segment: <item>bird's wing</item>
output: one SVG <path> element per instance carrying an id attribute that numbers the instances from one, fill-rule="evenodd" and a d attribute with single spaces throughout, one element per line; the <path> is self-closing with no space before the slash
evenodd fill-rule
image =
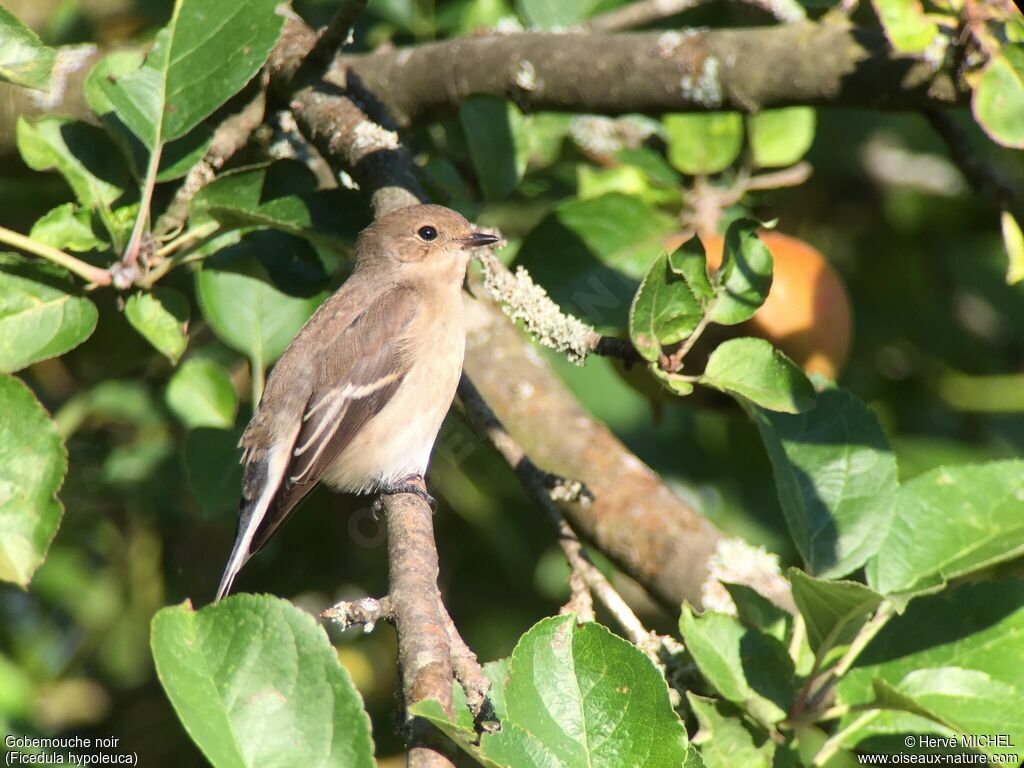
<path id="1" fill-rule="evenodd" d="M 378 413 L 394 395 L 411 368 L 412 358 L 408 335 L 417 307 L 408 287 L 397 285 L 385 292 L 335 334 L 316 339 L 318 363 L 303 370 L 312 377 L 312 388 L 299 423 L 287 439 L 255 451 L 247 447 L 237 540 L 217 596 L 225 594 L 241 565 L 269 541 L 299 502 L 314 486 L 368 420 Z"/>

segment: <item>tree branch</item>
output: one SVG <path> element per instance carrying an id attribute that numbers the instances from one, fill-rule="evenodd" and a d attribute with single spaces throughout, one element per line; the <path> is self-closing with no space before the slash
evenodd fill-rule
<path id="1" fill-rule="evenodd" d="M 1000 209 L 1010 211 L 1018 221 L 1024 222 L 1024 194 L 1014 187 L 999 169 L 987 163 L 972 146 L 968 135 L 946 111 L 934 110 L 925 110 L 924 115 L 933 129 L 946 145 L 951 158 L 975 191 L 989 196 Z"/>
<path id="2" fill-rule="evenodd" d="M 967 95 L 950 71 L 893 51 L 879 31 L 851 26 L 837 19 L 821 23 L 804 22 L 770 27 L 697 31 L 594 34 L 528 33 L 461 38 L 398 49 L 383 49 L 367 54 L 341 54 L 336 57 L 325 79 L 340 88 L 362 88 L 374 93 L 401 127 L 450 113 L 470 94 L 488 94 L 510 98 L 524 109 L 599 113 L 609 115 L 733 109 L 748 112 L 766 108 L 794 105 L 888 108 L 926 108 L 962 103 Z"/>
<path id="3" fill-rule="evenodd" d="M 446 616 L 437 592 L 438 560 L 433 529 L 433 513 L 426 501 L 412 493 L 383 496 L 383 507 L 387 530 L 389 561 L 389 595 L 398 638 L 398 650 L 405 707 L 430 698 L 437 700 L 449 717 L 454 720 L 452 685 L 454 674 Z M 407 765 L 413 767 L 454 766 L 454 745 L 428 722 L 413 717 L 409 723 L 409 755 Z"/>

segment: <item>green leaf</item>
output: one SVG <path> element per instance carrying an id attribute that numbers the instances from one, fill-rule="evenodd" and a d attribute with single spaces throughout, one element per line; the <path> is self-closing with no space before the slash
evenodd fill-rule
<path id="1" fill-rule="evenodd" d="M 174 374 L 167 386 L 166 399 L 168 406 L 188 428 L 210 427 L 228 430 L 233 426 L 238 406 L 238 397 L 227 371 L 215 361 L 199 358 L 193 358 L 185 362 Z"/>
<path id="2" fill-rule="evenodd" d="M 923 53 L 941 37 L 938 26 L 927 17 L 920 0 L 871 0 L 889 41 L 896 50 L 905 53 Z"/>
<path id="3" fill-rule="evenodd" d="M 184 462 L 190 490 L 203 513 L 211 519 L 237 513 L 243 478 L 243 469 L 241 463 L 242 452 L 239 443 L 241 429 L 199 427 L 190 431 L 184 443 Z"/>
<path id="4" fill-rule="evenodd" d="M 121 120 L 150 151 L 165 143 L 183 136 L 245 85 L 261 67 L 277 39 L 284 19 L 275 13 L 276 0 L 242 0 L 230 3 L 210 3 L 203 0 L 177 0 L 171 20 L 159 33 L 143 65 L 132 73 L 116 78 L 102 78 L 99 82 L 110 105 Z"/>
<path id="5" fill-rule="evenodd" d="M 629 320 L 630 337 L 641 356 L 652 362 L 657 362 L 662 351 L 662 346 L 678 342 L 688 337 L 698 325 L 703 315 L 702 309 L 685 280 L 669 267 L 669 256 L 662 254 L 654 263 L 642 282 L 630 307 Z"/>
<path id="6" fill-rule="evenodd" d="M 11 253 L 0 253 L 0 372 L 13 372 L 39 361 L 60 355 L 77 346 L 87 339 L 95 328 L 98 316 L 95 305 L 89 300 L 68 292 L 74 288 L 65 271 L 52 265 L 30 260 Z"/>
<path id="7" fill-rule="evenodd" d="M 941 467 L 914 478 L 902 486 L 896 500 L 896 511 L 884 542 L 867 567 L 869 584 L 884 594 L 920 592 L 943 584 L 952 579 L 1021 555 L 1024 549 L 1024 460 L 1008 460 L 988 464 Z"/>
<path id="8" fill-rule="evenodd" d="M 58 249 L 75 252 L 85 252 L 105 248 L 109 245 L 97 237 L 91 223 L 92 218 L 89 211 L 79 207 L 74 203 L 65 203 L 51 210 L 35 222 L 29 234 L 30 238 Z"/>
<path id="9" fill-rule="evenodd" d="M 62 517 L 63 508 L 56 495 L 62 484 L 67 470 L 67 452 L 55 424 L 27 386 L 15 377 L 0 374 L 0 579 L 26 587 L 37 569 L 42 564 Z"/>
<path id="10" fill-rule="evenodd" d="M 0 5 L 0 79 L 21 86 L 45 91 L 49 86 L 50 78 L 56 59 L 56 52 L 53 48 L 43 45 L 36 34 L 6 9 Z"/>
<path id="11" fill-rule="evenodd" d="M 727 393 L 745 398 L 763 408 L 778 412 L 800 413 L 813 406 L 815 398 L 814 388 L 802 370 L 769 342 L 759 338 L 739 338 L 726 341 L 714 349 L 710 356 L 700 383 Z"/>
<path id="12" fill-rule="evenodd" d="M 949 721 L 963 720 L 964 708 L 973 717 L 983 718 L 967 725 L 971 734 L 1006 734 L 1017 749 L 1024 742 L 1024 720 L 1020 708 L 1007 703 L 1024 701 L 1024 665 L 1020 664 L 1020 650 L 1024 645 L 1024 581 L 1009 580 L 970 584 L 912 601 L 903 615 L 892 618 L 860 656 L 857 663 L 837 684 L 837 704 L 855 706 L 873 702 L 880 680 L 912 697 L 916 704 Z M 898 712 L 881 712 L 852 736 L 851 744 L 871 737 L 873 746 L 885 734 L 913 734 L 945 732 L 917 716 Z M 984 674 L 987 680 L 978 676 L 934 671 L 952 667 Z M 841 720 L 840 728 L 851 725 L 855 714 Z M 994 705 L 986 698 L 1000 695 L 1002 703 Z M 892 746 L 902 752 L 902 737 Z M 903 680 L 912 675 L 911 681 L 904 689 Z"/>
<path id="13" fill-rule="evenodd" d="M 1009 211 L 1003 211 L 1001 215 L 1001 228 L 1004 244 L 1008 257 L 1006 283 L 1013 286 L 1024 279 L 1024 234 L 1019 223 Z"/>
<path id="14" fill-rule="evenodd" d="M 521 131 L 523 117 L 515 106 L 495 96 L 483 95 L 472 95 L 461 102 L 459 109 L 459 120 L 463 130 L 480 189 L 487 200 L 498 200 L 504 198 L 515 189 L 525 170 L 525 154 L 518 149 L 516 139 L 517 125 Z"/>
<path id="15" fill-rule="evenodd" d="M 704 676 L 720 695 L 742 708 L 758 721 L 769 726 L 784 719 L 793 699 L 794 691 L 793 663 L 785 647 L 775 638 L 744 626 L 734 617 L 710 611 L 696 617 L 689 605 L 684 604 L 679 622 L 680 630 L 687 650 Z"/>
<path id="16" fill-rule="evenodd" d="M 664 117 L 663 122 L 668 134 L 668 160 L 680 172 L 690 175 L 719 173 L 729 167 L 739 155 L 743 142 L 743 120 L 740 114 L 731 112 L 670 114 Z"/>
<path id="17" fill-rule="evenodd" d="M 805 622 L 809 644 L 819 658 L 823 658 L 833 648 L 849 644 L 867 620 L 883 601 L 882 596 L 860 583 L 849 581 L 832 581 L 814 578 L 795 568 L 790 568 L 787 575 L 791 583 L 794 601 Z"/>
<path id="18" fill-rule="evenodd" d="M 149 157 L 148 149 L 121 120 L 107 94 L 104 83 L 134 73 L 142 64 L 145 58 L 141 52 L 132 49 L 110 53 L 94 65 L 86 79 L 84 86 L 84 94 L 89 107 L 97 114 L 119 145 L 137 177 L 144 175 Z M 184 136 L 167 144 L 162 151 L 156 182 L 166 182 L 183 177 L 203 157 L 212 139 L 213 130 L 200 124 Z"/>
<path id="19" fill-rule="evenodd" d="M 793 624 L 793 614 L 779 607 L 752 588 L 744 584 L 723 582 L 723 586 L 727 590 L 737 609 L 737 617 L 745 626 L 765 633 L 784 643 L 788 641 Z"/>
<path id="20" fill-rule="evenodd" d="M 317 190 L 317 180 L 306 166 L 295 161 L 287 160 L 223 174 L 199 193 L 193 202 L 193 214 L 207 214 L 227 228 L 266 227 L 289 233 L 336 250 L 343 250 L 350 247 L 359 231 L 368 224 L 365 208 L 357 193 L 347 190 Z"/>
<path id="21" fill-rule="evenodd" d="M 577 625 L 575 615 L 544 619 L 522 636 L 510 659 L 505 693 L 506 715 L 500 732 L 482 736 L 481 750 L 488 759 L 505 766 L 547 765 L 619 768 L 624 765 L 663 766 L 679 766 L 686 756 L 687 742 L 685 729 L 672 708 L 665 679 L 646 656 L 634 646 L 595 623 Z"/>
<path id="22" fill-rule="evenodd" d="M 535 280 L 546 287 L 553 299 L 565 309 L 595 325 L 620 329 L 628 327 L 628 311 L 638 284 L 659 254 L 664 250 L 664 239 L 678 227 L 673 219 L 641 200 L 621 193 L 610 193 L 594 199 L 569 201 L 548 214 L 525 238 L 516 258 L 516 264 L 526 267 Z"/>
<path id="23" fill-rule="evenodd" d="M 762 733 L 756 745 L 754 735 L 741 718 L 735 715 L 729 716 L 723 711 L 723 707 L 717 700 L 701 697 L 687 690 L 686 697 L 700 727 L 693 739 L 693 744 L 699 746 L 704 765 L 708 768 L 733 768 L 738 765 L 747 768 L 770 768 L 773 764 L 774 744 Z"/>
<path id="24" fill-rule="evenodd" d="M 747 132 L 754 163 L 761 168 L 784 167 L 789 166 L 800 160 L 810 148 L 814 140 L 816 119 L 814 108 L 804 107 L 793 107 L 784 109 L 770 110 L 757 113 L 747 118 Z"/>
<path id="25" fill-rule="evenodd" d="M 711 276 L 716 297 L 708 312 L 710 320 L 718 324 L 734 325 L 749 319 L 764 302 L 771 287 L 773 274 L 773 260 L 770 252 L 757 235 L 761 223 L 748 219 L 738 219 L 729 225 L 724 240 L 722 261 L 719 267 Z"/>
<path id="26" fill-rule="evenodd" d="M 621 149 L 615 153 L 615 158 L 622 164 L 641 169 L 651 183 L 677 191 L 681 182 L 681 177 L 678 173 L 666 160 L 663 155 L 647 147 Z"/>
<path id="27" fill-rule="evenodd" d="M 893 515 L 898 487 L 896 461 L 877 418 L 864 403 L 845 390 L 836 388 L 818 392 L 814 407 L 800 415 L 774 413 L 752 406 L 747 409 L 758 427 L 773 467 L 778 496 L 791 534 L 809 572 L 823 578 L 839 578 L 864 564 L 881 546 Z"/>
<path id="28" fill-rule="evenodd" d="M 972 111 L 977 122 L 994 141 L 1007 147 L 1024 148 L 1024 45 L 1006 44 L 1002 53 L 992 57 L 982 71 L 972 95 Z"/>
<path id="29" fill-rule="evenodd" d="M 138 292 L 130 296 L 125 306 L 125 315 L 130 324 L 159 351 L 168 358 L 175 365 L 184 352 L 188 342 L 187 330 L 190 314 L 190 309 L 187 296 L 173 289 L 160 287 L 148 292 Z"/>
<path id="30" fill-rule="evenodd" d="M 1017 701 L 1020 694 L 1016 688 L 979 671 L 954 667 L 940 667 L 910 671 L 895 687 L 883 679 L 872 680 L 875 698 L 871 705 L 879 708 L 905 712 L 938 724 L 960 735 L 1009 734 L 1006 730 L 1007 717 L 1002 713 L 1008 702 Z M 977 748 L 989 754 L 999 754 L 1001 750 L 990 748 L 988 744 L 979 744 Z M 962 740 L 957 737 L 955 747 L 963 746 Z"/>
<path id="31" fill-rule="evenodd" d="M 516 6 L 524 21 L 532 28 L 548 30 L 564 30 L 577 24 L 589 18 L 602 0 L 516 0 Z"/>
<path id="32" fill-rule="evenodd" d="M 223 249 L 203 262 L 203 268 L 196 273 L 196 291 L 202 314 L 220 339 L 264 368 L 278 358 L 296 333 L 328 294 L 320 288 L 326 283 L 322 267 L 307 244 L 290 236 L 272 232 L 247 234 L 236 244 Z"/>
<path id="33" fill-rule="evenodd" d="M 25 163 L 36 171 L 56 170 L 67 180 L 80 204 L 91 210 L 106 208 L 119 198 L 129 185 L 130 179 L 126 169 L 116 160 L 118 152 L 102 129 L 85 123 L 62 118 L 44 117 L 33 122 L 19 116 L 16 129 L 18 149 Z"/>
<path id="34" fill-rule="evenodd" d="M 371 767 L 375 765 L 369 719 L 362 707 L 362 701 L 324 632 L 315 619 L 286 601 L 265 595 L 235 595 L 194 612 L 189 604 L 161 609 L 152 619 L 151 644 L 158 677 L 185 728 L 209 761 L 218 768 L 241 766 L 335 766 L 339 768 Z"/>

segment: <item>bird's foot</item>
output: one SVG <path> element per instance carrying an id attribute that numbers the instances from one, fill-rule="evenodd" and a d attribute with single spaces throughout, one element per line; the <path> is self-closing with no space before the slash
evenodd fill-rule
<path id="1" fill-rule="evenodd" d="M 414 495 L 426 501 L 430 506 L 432 512 L 436 512 L 437 504 L 436 500 L 427 492 L 424 479 L 421 475 L 411 475 L 400 481 L 382 486 L 378 497 L 373 506 L 374 512 L 379 514 L 382 510 L 382 502 L 383 496 L 406 493 Z"/>

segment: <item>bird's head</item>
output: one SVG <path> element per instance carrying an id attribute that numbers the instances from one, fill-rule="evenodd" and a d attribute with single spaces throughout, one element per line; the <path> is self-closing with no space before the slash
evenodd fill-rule
<path id="1" fill-rule="evenodd" d="M 358 260 L 368 266 L 386 263 L 397 264 L 403 272 L 428 273 L 444 273 L 461 283 L 473 248 L 497 242 L 499 238 L 475 231 L 467 220 L 456 211 L 437 205 L 417 205 L 396 210 L 379 218 L 360 235 L 357 247 Z"/>

